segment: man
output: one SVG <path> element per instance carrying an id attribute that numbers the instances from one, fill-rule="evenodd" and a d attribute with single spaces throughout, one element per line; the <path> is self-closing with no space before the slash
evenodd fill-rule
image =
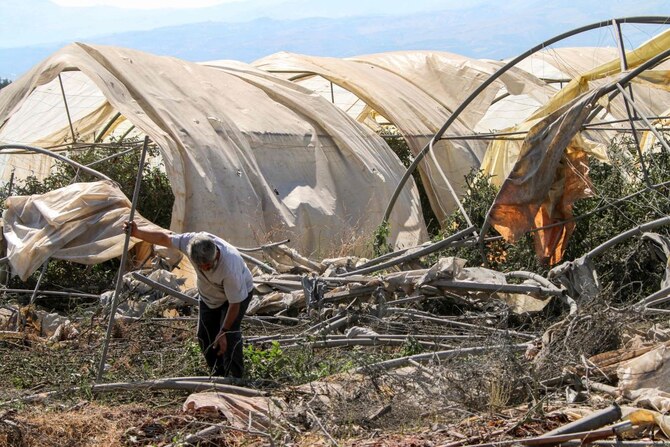
<path id="1" fill-rule="evenodd" d="M 252 296 L 253 280 L 251 273 L 237 249 L 222 239 L 206 232 L 175 234 L 165 231 L 159 231 L 140 229 L 135 222 L 125 222 L 124 228 L 132 236 L 153 244 L 175 248 L 188 256 L 197 273 L 197 286 L 199 294 L 199 315 L 197 335 L 200 347 L 212 374 L 216 376 L 231 376 L 241 379 L 244 369 L 241 323 Z"/>

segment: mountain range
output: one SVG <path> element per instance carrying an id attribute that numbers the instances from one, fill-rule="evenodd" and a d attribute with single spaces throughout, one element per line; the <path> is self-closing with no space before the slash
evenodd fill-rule
<path id="1" fill-rule="evenodd" d="M 650 15 L 661 15 L 670 11 L 670 0 L 648 0 L 644 2 L 585 0 L 581 1 L 509 0 L 504 2 L 437 0 L 396 1 L 392 0 L 261 0 L 230 2 L 211 7 L 180 10 L 134 10 L 106 7 L 65 8 L 45 0 L 4 0 L 0 5 L 0 16 L 8 18 L 0 29 L 0 78 L 14 79 L 51 53 L 73 41 L 119 46 L 195 61 L 230 59 L 248 62 L 279 51 L 287 51 L 321 56 L 342 57 L 388 51 L 411 50 L 441 50 L 478 58 L 500 59 L 514 56 L 551 37 L 579 26 L 616 17 Z M 628 45 L 657 33 L 660 29 L 643 31 L 633 28 L 638 37 L 628 37 Z M 570 40 L 570 45 L 585 45 L 589 37 Z M 604 37 L 597 35 L 590 38 L 602 46 Z"/>

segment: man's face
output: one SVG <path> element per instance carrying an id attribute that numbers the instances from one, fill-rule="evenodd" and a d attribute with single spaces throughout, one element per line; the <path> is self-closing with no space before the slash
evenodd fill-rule
<path id="1" fill-rule="evenodd" d="M 211 262 L 200 264 L 198 266 L 200 270 L 204 271 L 208 271 L 212 269 L 217 265 L 219 260 L 220 254 L 218 247 L 217 246 L 215 259 Z"/>

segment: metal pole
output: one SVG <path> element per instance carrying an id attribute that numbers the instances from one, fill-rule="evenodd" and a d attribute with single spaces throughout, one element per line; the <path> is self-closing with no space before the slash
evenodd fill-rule
<path id="1" fill-rule="evenodd" d="M 118 297 L 121 289 L 130 238 L 130 231 L 128 230 L 125 237 L 121 261 L 117 278 L 115 290 L 110 308 L 110 315 L 105 340 L 98 370 L 97 381 L 101 380 L 104 373 L 105 366 L 111 333 L 114 325 L 114 319 L 118 304 Z M 148 136 L 145 136 L 144 143 L 135 184 L 129 217 L 129 221 L 133 221 L 140 188 L 143 168 L 149 140 Z"/>
<path id="2" fill-rule="evenodd" d="M 662 62 L 667 58 L 670 57 L 670 49 L 666 49 L 666 50 L 658 54 L 628 73 L 617 81 L 607 86 L 600 92 L 600 96 L 603 96 L 615 90 L 617 90 L 619 85 L 624 85 L 628 83 L 643 71 L 650 69 Z M 494 205 L 492 205 L 487 212 L 480 234 L 480 244 L 483 244 L 483 237 L 491 226 L 490 221 L 490 215 Z"/>
<path id="3" fill-rule="evenodd" d="M 622 412 L 620 407 L 615 403 L 611 406 L 593 413 L 580 419 L 557 428 L 538 437 L 540 439 L 553 436 L 594 430 L 617 421 L 622 418 Z"/>
<path id="4" fill-rule="evenodd" d="M 361 275 L 376 271 L 381 270 L 421 257 L 439 250 L 447 246 L 451 243 L 459 240 L 473 233 L 475 229 L 474 225 L 469 227 L 450 236 L 437 243 L 424 247 L 410 253 L 373 266 L 352 271 L 337 275 L 339 277 L 345 277 L 355 275 Z"/>
<path id="5" fill-rule="evenodd" d="M 69 297 L 88 298 L 92 298 L 99 299 L 100 295 L 76 292 L 58 291 L 42 290 L 44 291 L 39 292 L 44 295 L 62 296 Z M 4 288 L 0 289 L 0 293 L 5 293 L 28 294 L 32 294 L 34 290 L 24 289 Z"/>
<path id="6" fill-rule="evenodd" d="M 60 73 L 59 73 L 58 77 L 61 91 L 66 112 L 72 137 L 72 142 L 76 144 L 76 138 L 75 133 L 72 122 L 66 97 L 62 80 Z"/>
<path id="7" fill-rule="evenodd" d="M 21 149 L 39 153 L 53 157 L 63 162 L 70 164 L 76 169 L 80 169 L 89 174 L 104 180 L 112 181 L 109 177 L 95 170 L 82 165 L 66 157 L 45 149 L 33 146 L 14 144 L 8 144 L 4 145 L 0 145 L 0 152 L 4 152 L 5 149 Z"/>
<path id="8" fill-rule="evenodd" d="M 133 147 L 131 148 L 126 150 L 109 156 L 99 160 L 92 162 L 85 166 L 90 167 L 104 162 L 117 157 L 125 155 L 138 149 L 138 147 Z"/>
<path id="9" fill-rule="evenodd" d="M 601 126 L 611 125 L 613 124 L 622 123 L 628 121 L 627 119 L 615 119 L 617 120 L 603 121 L 596 123 L 590 123 L 583 126 L 584 128 L 591 129 L 596 129 Z M 670 116 L 665 115 L 661 116 L 656 115 L 654 116 L 648 116 L 647 119 L 654 120 L 666 120 L 670 119 Z"/>
<path id="10" fill-rule="evenodd" d="M 627 61 L 623 39 L 621 31 L 620 22 L 616 19 L 612 19 L 612 25 L 614 29 L 615 36 L 617 39 L 617 46 L 619 53 L 621 64 L 621 71 L 623 72 L 628 69 Z"/>
<path id="11" fill-rule="evenodd" d="M 121 143 L 135 128 L 134 124 L 133 126 L 132 124 L 129 129 L 119 138 L 118 143 Z"/>
<path id="12" fill-rule="evenodd" d="M 639 118 L 648 126 L 649 130 L 659 141 L 666 151 L 670 152 L 670 147 L 663 136 L 657 130 L 637 107 L 637 106 L 633 100 L 621 85 L 617 83 L 617 87 L 625 99 L 629 100 L 630 104 L 633 108 L 639 114 Z"/>
<path id="13" fill-rule="evenodd" d="M 469 227 L 473 226 L 472 222 L 470 218 L 462 204 L 458 195 L 451 184 L 449 180 L 442 170 L 434 156 L 434 151 L 432 151 L 432 147 L 435 140 L 432 138 L 430 142 L 431 148 L 430 154 L 434 162 L 437 169 L 442 175 L 442 177 L 447 186 L 450 193 L 456 203 L 459 210 L 466 222 Z M 477 237 L 476 231 L 474 231 L 475 236 Z"/>
<path id="14" fill-rule="evenodd" d="M 4 277 L 4 287 L 7 288 L 11 275 L 11 268 L 7 262 L 3 262 L 1 267 L 0 267 L 3 271 Z M 16 170 L 12 169 L 9 181 L 8 188 L 7 197 L 11 196 L 13 192 L 14 181 L 15 171 Z M 3 251 L 2 255 L 6 257 L 7 253 L 7 249 L 5 240 L 2 244 L 3 246 Z"/>
<path id="15" fill-rule="evenodd" d="M 439 131 L 435 134 L 434 139 L 440 139 L 448 128 L 474 99 L 496 80 L 506 72 L 531 55 L 543 49 L 552 44 L 589 30 L 601 28 L 607 26 L 611 26 L 611 21 L 607 20 L 584 26 L 562 34 L 541 43 L 523 53 L 503 66 L 475 89 L 461 104 L 452 114 Z M 398 184 L 387 206 L 381 222 L 387 222 L 397 199 L 406 182 L 426 154 L 433 147 L 429 142 L 417 155 L 412 163 L 407 169 Z M 628 23 L 663 24 L 667 24 L 670 17 L 652 16 L 645 17 L 632 17 L 618 20 Z M 485 233 L 480 232 L 480 235 Z"/>
<path id="16" fill-rule="evenodd" d="M 635 117 L 634 108 L 631 114 L 631 106 L 629 103 L 629 97 L 632 102 L 632 87 L 629 83 L 628 86 L 630 97 L 624 95 L 624 103 L 629 122 L 631 127 L 632 135 L 639 156 L 641 169 L 646 183 L 649 187 L 651 184 L 647 168 L 643 158 L 640 144 L 635 123 Z M 620 57 L 621 67 L 621 72 L 624 72 L 628 70 L 628 66 L 623 39 L 619 22 L 615 18 L 612 22 L 616 38 L 617 38 L 617 45 Z M 618 83 L 617 88 L 623 93 Z"/>
<path id="17" fill-rule="evenodd" d="M 121 113 L 117 112 L 108 122 L 105 126 L 99 133 L 97 137 L 95 138 L 94 143 L 98 143 L 101 142 L 105 134 L 117 120 L 121 115 Z"/>
<path id="18" fill-rule="evenodd" d="M 14 181 L 15 171 L 13 168 L 12 170 L 9 181 L 8 190 L 8 197 L 12 195 L 13 191 Z"/>
<path id="19" fill-rule="evenodd" d="M 34 304 L 35 299 L 40 285 L 47 268 L 49 260 L 47 259 L 44 263 L 43 265 L 39 276 L 35 287 L 32 294 L 30 301 L 30 305 Z"/>

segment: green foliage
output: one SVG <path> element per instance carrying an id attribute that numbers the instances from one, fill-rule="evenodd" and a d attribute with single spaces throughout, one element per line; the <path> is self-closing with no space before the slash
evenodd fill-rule
<path id="1" fill-rule="evenodd" d="M 426 192 L 418 168 L 411 174 L 414 180 L 418 190 L 423 215 L 429 234 L 437 234 L 440 229 L 439 222 L 433 211 Z M 397 131 L 392 131 L 389 136 L 387 129 L 386 131 L 385 140 L 391 149 L 398 157 L 405 167 L 409 167 L 414 158 L 405 139 L 401 136 L 397 134 Z"/>
<path id="2" fill-rule="evenodd" d="M 11 80 L 4 78 L 0 78 L 0 90 L 5 87 L 11 83 Z"/>
<path id="3" fill-rule="evenodd" d="M 410 356 L 419 354 L 424 351 L 423 347 L 415 338 L 410 336 L 406 339 L 401 348 L 400 355 L 402 357 Z"/>
<path id="4" fill-rule="evenodd" d="M 118 260 L 111 260 L 97 265 L 85 266 L 65 261 L 50 260 L 40 287 L 49 289 L 66 288 L 97 294 L 109 289 L 114 282 L 119 267 Z M 143 171 L 137 210 L 142 216 L 163 227 L 169 227 L 174 198 L 167 176 L 159 166 L 145 163 Z M 69 164 L 57 160 L 52 174 L 41 181 L 32 176 L 12 185 L 12 195 L 27 195 L 40 194 L 69 185 L 74 182 L 96 181 L 100 179 L 85 173 L 79 173 Z M 126 196 L 132 198 L 141 153 L 140 149 L 107 160 L 92 167 L 117 182 Z M 123 145 L 115 145 L 93 148 L 82 151 L 71 150 L 66 156 L 79 164 L 86 165 L 128 149 L 128 142 Z M 3 203 L 9 192 L 10 185 L 6 184 L 0 188 L 0 199 Z M 158 156 L 158 147 L 149 145 L 147 159 Z M 36 272 L 27 282 L 30 288 L 35 285 L 40 272 Z M 27 284 L 23 284 L 15 277 L 12 286 L 24 289 Z M 69 306 L 60 299 L 59 305 Z"/>
<path id="5" fill-rule="evenodd" d="M 575 215 L 579 218 L 575 232 L 566 252 L 566 259 L 578 257 L 619 234 L 648 222 L 670 215 L 670 185 L 662 185 L 667 182 L 670 169 L 670 155 L 659 149 L 643 155 L 643 161 L 648 171 L 648 180 L 644 179 L 638 154 L 632 141 L 627 140 L 612 143 L 609 149 L 611 164 L 606 164 L 596 161 L 591 162 L 590 176 L 593 183 L 594 197 L 577 202 L 574 209 Z M 647 295 L 658 289 L 665 267 L 659 260 L 653 249 L 639 237 L 633 237 L 616 245 L 594 259 L 600 281 L 611 289 L 613 302 L 622 302 Z M 670 234 L 666 226 L 650 230 L 666 236 Z M 647 184 L 660 186 L 646 188 Z"/>
<path id="6" fill-rule="evenodd" d="M 378 257 L 392 251 L 392 248 L 388 241 L 390 234 L 390 225 L 388 221 L 383 221 L 377 228 L 374 233 L 373 242 L 373 248 L 375 257 Z"/>
<path id="7" fill-rule="evenodd" d="M 510 270 L 526 270 L 539 272 L 547 269 L 536 259 L 531 236 L 526 235 L 514 245 L 502 241 L 496 231 L 487 236 L 499 237 L 485 243 L 483 248 L 476 245 L 466 246 L 458 249 L 455 254 L 452 250 L 451 255 L 466 259 L 469 265 L 474 266 L 486 264 L 490 268 L 501 271 Z M 487 214 L 498 192 L 498 188 L 490 183 L 490 177 L 486 176 L 474 168 L 466 177 L 467 193 L 462 199 L 462 204 L 475 228 L 482 228 Z M 442 239 L 469 226 L 464 217 L 458 210 L 447 218 L 444 227 L 443 234 L 438 235 L 438 239 Z M 446 253 L 438 253 L 437 256 L 444 256 Z"/>
<path id="8" fill-rule="evenodd" d="M 199 346 L 196 340 L 192 339 L 185 342 L 185 345 L 183 351 L 179 352 L 179 358 L 176 363 L 182 366 L 182 374 L 186 376 L 194 375 L 194 376 L 199 374 L 201 370 L 201 366 L 203 362 L 203 357 Z"/>
<path id="9" fill-rule="evenodd" d="M 260 378 L 275 381 L 281 378 L 288 361 L 278 342 L 271 342 L 269 349 L 262 349 L 258 348 L 253 345 L 245 345 L 244 349 L 245 363 L 245 368 L 249 377 Z"/>
<path id="10" fill-rule="evenodd" d="M 643 161 L 648 171 L 648 184 L 661 185 L 649 189 L 642 173 L 640 160 L 634 145 L 630 140 L 614 141 L 607 151 L 612 163 L 604 163 L 594 159 L 590 160 L 590 178 L 592 183 L 593 197 L 576 202 L 573 209 L 576 225 L 563 260 L 572 260 L 582 256 L 599 245 L 632 228 L 670 214 L 670 185 L 661 184 L 668 180 L 667 174 L 670 170 L 670 155 L 660 150 L 644 155 Z M 645 296 L 657 289 L 664 272 L 664 264 L 659 262 L 653 250 L 637 236 L 612 247 L 594 259 L 594 264 L 604 289 L 611 290 L 613 302 L 629 301 L 635 297 Z M 548 267 L 538 261 L 535 255 L 531 234 L 527 234 L 515 244 L 511 245 L 499 239 L 487 242 L 484 247 L 468 246 L 440 255 L 454 255 L 466 259 L 469 265 L 484 265 L 484 256 L 489 267 L 501 271 L 526 270 L 546 275 Z M 485 217 L 497 194 L 497 189 L 491 185 L 486 177 L 477 172 L 472 172 L 467 176 L 468 192 L 462 202 L 474 225 L 481 229 Z M 448 235 L 467 227 L 465 220 L 458 212 L 454 212 L 446 222 L 444 233 Z M 667 226 L 652 231 L 667 235 Z M 497 237 L 497 233 L 492 229 L 487 237 Z"/>
<path id="11" fill-rule="evenodd" d="M 313 350 L 309 347 L 300 346 L 292 348 L 288 351 L 281 348 L 278 342 L 273 341 L 267 349 L 263 349 L 250 344 L 245 345 L 244 350 L 246 375 L 252 379 L 286 384 L 305 383 L 324 377 L 351 367 L 351 363 L 347 361 L 341 361 L 335 356 L 329 356 L 322 359 L 316 357 Z"/>

